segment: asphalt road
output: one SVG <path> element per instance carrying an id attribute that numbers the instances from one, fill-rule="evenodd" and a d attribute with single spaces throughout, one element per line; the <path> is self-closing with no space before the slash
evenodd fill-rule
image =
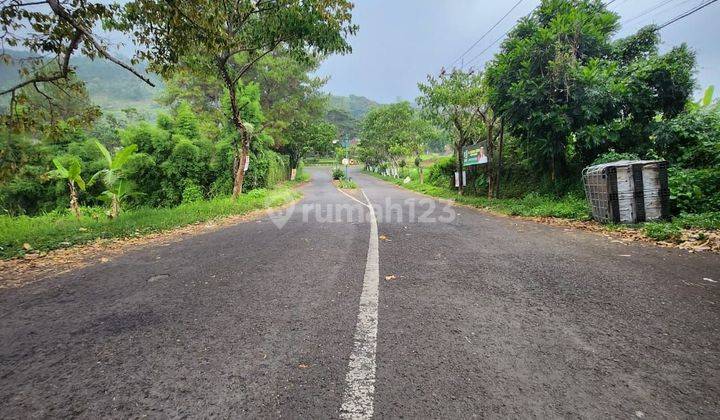
<path id="1" fill-rule="evenodd" d="M 19 288 L 0 290 L 0 418 L 57 417 L 277 417 L 328 418 L 351 414 L 390 418 L 525 417 L 720 418 L 720 287 L 720 275 L 720 257 L 639 244 L 623 245 L 598 235 L 495 216 L 434 201 L 358 173 L 353 174 L 365 194 L 342 195 L 330 183 L 327 169 L 313 170 L 313 183 L 304 187 L 305 199 L 288 211 L 163 246 L 140 249 L 110 261 Z M 378 260 L 373 261 L 373 223 L 377 226 Z M 367 197 L 373 205 L 375 217 L 362 203 Z"/>

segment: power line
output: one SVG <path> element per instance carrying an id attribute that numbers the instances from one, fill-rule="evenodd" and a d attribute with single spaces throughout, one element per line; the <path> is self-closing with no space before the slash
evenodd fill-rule
<path id="1" fill-rule="evenodd" d="M 506 36 L 507 36 L 512 29 L 514 29 L 515 25 L 514 25 L 504 33 L 492 43 L 482 51 L 467 62 L 467 64 L 469 64 L 473 62 L 479 58 L 489 50 Z M 611 0 L 603 5 L 607 7 L 618 0 Z M 713 0 L 716 1 L 718 0 Z"/>
<path id="2" fill-rule="evenodd" d="M 476 46 L 488 35 L 509 15 L 525 0 L 520 0 L 504 15 L 487 31 L 476 41 L 464 52 L 456 59 L 451 63 L 450 68 L 454 65 L 459 61 Z"/>
<path id="3" fill-rule="evenodd" d="M 660 30 L 684 18 L 689 16 L 718 1 L 719 0 L 708 0 L 708 1 L 682 14 L 659 26 L 656 30 Z M 512 29 L 516 26 L 514 25 L 478 54 L 466 62 L 468 65 L 474 62 L 488 51 L 506 36 L 507 36 Z M 631 19 L 631 21 L 655 11 L 660 7 L 665 6 L 673 0 L 665 0 L 654 7 Z M 603 5 L 607 7 L 618 0 L 611 0 Z"/>
<path id="4" fill-rule="evenodd" d="M 506 36 L 507 34 L 515 27 L 513 26 L 504 33 L 492 43 L 478 54 L 468 61 L 467 64 L 469 64 L 473 62 L 479 58 L 491 48 Z"/>
<path id="5" fill-rule="evenodd" d="M 719 0 L 710 0 L 678 16 L 663 24 L 658 27 L 658 30 L 664 29 L 666 27 L 697 12 L 712 4 L 717 2 Z"/>
<path id="6" fill-rule="evenodd" d="M 674 0 L 665 0 L 645 10 L 639 14 L 625 21 L 622 25 L 626 25 L 639 19 L 651 13 L 652 13 L 662 7 L 663 7 L 673 1 Z"/>
<path id="7" fill-rule="evenodd" d="M 693 1 L 698 1 L 696 0 L 684 0 L 677 4 L 673 4 L 668 7 L 664 8 L 660 7 L 651 16 L 651 21 L 655 19 L 661 15 L 679 8 L 684 5 Z M 639 22 L 641 23 L 646 21 L 646 19 L 643 19 Z M 628 22 L 626 22 L 622 25 L 625 27 Z M 703 0 L 699 2 L 702 3 Z"/>

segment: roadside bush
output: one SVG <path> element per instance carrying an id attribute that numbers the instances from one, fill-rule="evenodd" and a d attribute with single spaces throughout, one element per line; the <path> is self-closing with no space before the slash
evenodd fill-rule
<path id="1" fill-rule="evenodd" d="M 447 188 L 450 184 L 455 172 L 455 158 L 451 156 L 452 157 L 445 157 L 441 158 L 427 170 L 427 177 L 426 175 L 427 182 L 435 186 L 443 188 Z"/>
<path id="2" fill-rule="evenodd" d="M 151 206 L 158 206 L 162 204 L 163 200 L 163 196 L 161 188 L 161 172 L 154 158 L 146 153 L 137 153 L 128 160 L 125 170 L 127 179 L 136 185 L 136 191 L 140 194 L 135 197 L 131 197 L 131 203 L 136 205 L 140 203 Z"/>
<path id="3" fill-rule="evenodd" d="M 243 188 L 249 190 L 260 188 L 270 188 L 286 180 L 288 172 L 287 165 L 282 156 L 277 153 L 270 150 L 260 150 L 254 153 L 251 151 L 249 168 L 245 175 Z"/>
<path id="4" fill-rule="evenodd" d="M 598 156 L 592 163 L 592 165 L 596 165 L 618 161 L 623 160 L 635 160 L 639 159 L 639 156 L 633 153 L 619 153 L 612 149 L 611 150 Z"/>
<path id="5" fill-rule="evenodd" d="M 0 185 L 0 209 L 2 213 L 6 213 L 11 215 L 34 214 L 44 211 L 48 211 L 55 207 L 55 201 L 56 197 L 55 188 L 56 181 L 51 185 L 47 182 L 43 183 L 42 178 L 47 169 L 43 167 L 31 165 L 26 165 L 21 168 L 19 172 L 7 182 Z"/>
<path id="6" fill-rule="evenodd" d="M 692 168 L 715 167 L 720 165 L 720 112 L 710 109 L 701 109 L 699 110 L 689 110 L 670 120 L 661 122 L 655 132 L 655 146 L 660 154 L 666 158 L 671 164 L 685 168 Z"/>
<path id="7" fill-rule="evenodd" d="M 680 169 L 670 168 L 669 173 L 669 184 L 671 204 L 675 214 L 682 212 L 689 213 L 700 213 L 717 211 L 720 207 L 720 168 L 696 169 Z"/>
<path id="8" fill-rule="evenodd" d="M 182 203 L 190 203 L 204 200 L 204 195 L 201 187 L 194 183 L 190 181 L 186 183 L 182 193 Z"/>
<path id="9" fill-rule="evenodd" d="M 341 180 L 345 178 L 345 173 L 343 169 L 337 168 L 333 170 L 332 175 L 333 180 Z"/>

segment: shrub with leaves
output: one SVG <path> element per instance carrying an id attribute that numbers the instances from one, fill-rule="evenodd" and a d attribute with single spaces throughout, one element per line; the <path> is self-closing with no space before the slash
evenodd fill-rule
<path id="1" fill-rule="evenodd" d="M 182 195 L 182 203 L 188 203 L 200 201 L 204 200 L 204 195 L 202 190 L 200 186 L 191 182 L 187 182 L 183 190 Z"/>
<path id="2" fill-rule="evenodd" d="M 692 169 L 679 169 L 671 168 L 669 172 L 669 187 L 671 194 L 671 204 L 675 213 L 685 212 L 686 213 L 699 213 L 717 211 L 720 207 L 720 168 Z"/>
<path id="3" fill-rule="evenodd" d="M 133 144 L 122 149 L 116 153 L 114 158 L 103 144 L 96 141 L 95 144 L 102 154 L 106 161 L 107 167 L 97 172 L 90 180 L 90 184 L 94 183 L 96 179 L 101 178 L 106 189 L 100 196 L 110 203 L 109 217 L 115 218 L 119 215 L 121 204 L 127 196 L 133 193 L 133 184 L 124 179 L 124 167 L 137 149 L 137 145 Z"/>
<path id="4" fill-rule="evenodd" d="M 344 170 L 339 168 L 335 168 L 332 173 L 332 176 L 333 180 L 341 180 L 345 178 L 345 174 Z"/>
<path id="5" fill-rule="evenodd" d="M 430 167 L 427 173 L 427 182 L 435 186 L 444 188 L 448 188 L 454 176 L 455 170 L 455 161 L 453 157 L 443 157 Z"/>
<path id="6" fill-rule="evenodd" d="M 67 182 L 70 198 L 70 207 L 77 219 L 80 219 L 80 213 L 79 208 L 77 187 L 85 191 L 85 183 L 81 175 L 82 168 L 79 159 L 72 159 L 70 165 L 66 168 L 61 162 L 59 158 L 54 158 L 53 163 L 56 169 L 47 173 L 48 176 L 52 178 L 61 179 Z"/>

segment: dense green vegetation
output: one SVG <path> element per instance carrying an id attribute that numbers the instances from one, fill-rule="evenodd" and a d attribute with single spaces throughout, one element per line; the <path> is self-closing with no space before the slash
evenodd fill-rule
<path id="1" fill-rule="evenodd" d="M 172 4 L 151 0 L 137 0 L 121 3 L 61 2 L 35 8 L 33 3 L 13 2 L 0 8 L 0 25 L 7 35 L 8 45 L 26 52 L 3 50 L 0 129 L 0 202 L 2 257 L 21 255 L 23 243 L 39 251 L 100 238 L 141 234 L 280 203 L 297 196 L 286 188 L 272 190 L 290 179 L 305 180 L 301 162 L 306 155 L 333 156 L 333 142 L 347 125 L 335 124 L 328 114 L 351 112 L 360 116 L 372 102 L 354 98 L 332 107 L 329 96 L 320 91 L 326 80 L 313 75 L 324 56 L 350 51 L 346 40 L 357 28 L 350 22 L 352 4 L 343 0 L 295 2 L 258 8 L 254 1 L 210 1 Z M 106 40 L 91 32 L 99 24 L 131 37 L 139 51 L 129 62 L 113 55 Z M 220 21 L 226 30 L 218 32 Z M 345 123 L 356 124 L 350 116 Z"/>
<path id="2" fill-rule="evenodd" d="M 510 31 L 500 50 L 483 71 L 445 70 L 419 85 L 418 112 L 401 103 L 374 108 L 361 124 L 359 155 L 365 158 L 368 169 L 394 177 L 406 177 L 414 162 L 435 138 L 448 139 L 455 156 L 441 159 L 428 168 L 424 178 L 419 176 L 404 186 L 447 197 L 456 172 L 462 169 L 463 148 L 479 140 L 489 163 L 468 168 L 468 184 L 451 195 L 460 201 L 513 214 L 587 218 L 588 212 L 581 182 L 581 170 L 590 164 L 625 159 L 660 159 L 669 161 L 672 211 L 678 218 L 667 230 L 689 225 L 718 227 L 702 221 L 715 220 L 720 204 L 720 107 L 710 87 L 699 104 L 690 100 L 696 86 L 693 76 L 696 66 L 694 52 L 683 44 L 661 55 L 659 31 L 651 25 L 626 38 L 615 39 L 620 17 L 597 0 L 545 0 Z M 405 128 L 418 119 L 444 134 L 437 136 L 432 130 Z M 659 230 L 658 224 L 647 227 L 649 233 Z"/>
<path id="3" fill-rule="evenodd" d="M 411 179 L 408 183 L 405 178 L 398 178 L 371 172 L 370 173 L 382 179 L 417 192 L 439 198 L 451 199 L 459 203 L 485 209 L 489 209 L 504 214 L 518 216 L 543 217 L 554 217 L 581 220 L 587 220 L 589 216 L 589 211 L 585 198 L 580 196 L 567 196 L 560 198 L 553 196 L 536 194 L 536 193 L 527 194 L 520 198 L 513 198 L 491 199 L 486 197 L 474 195 L 461 195 L 449 187 L 449 182 L 444 182 L 445 185 L 439 185 L 435 182 L 426 182 L 420 183 L 417 171 L 408 171 L 401 174 Z"/>

